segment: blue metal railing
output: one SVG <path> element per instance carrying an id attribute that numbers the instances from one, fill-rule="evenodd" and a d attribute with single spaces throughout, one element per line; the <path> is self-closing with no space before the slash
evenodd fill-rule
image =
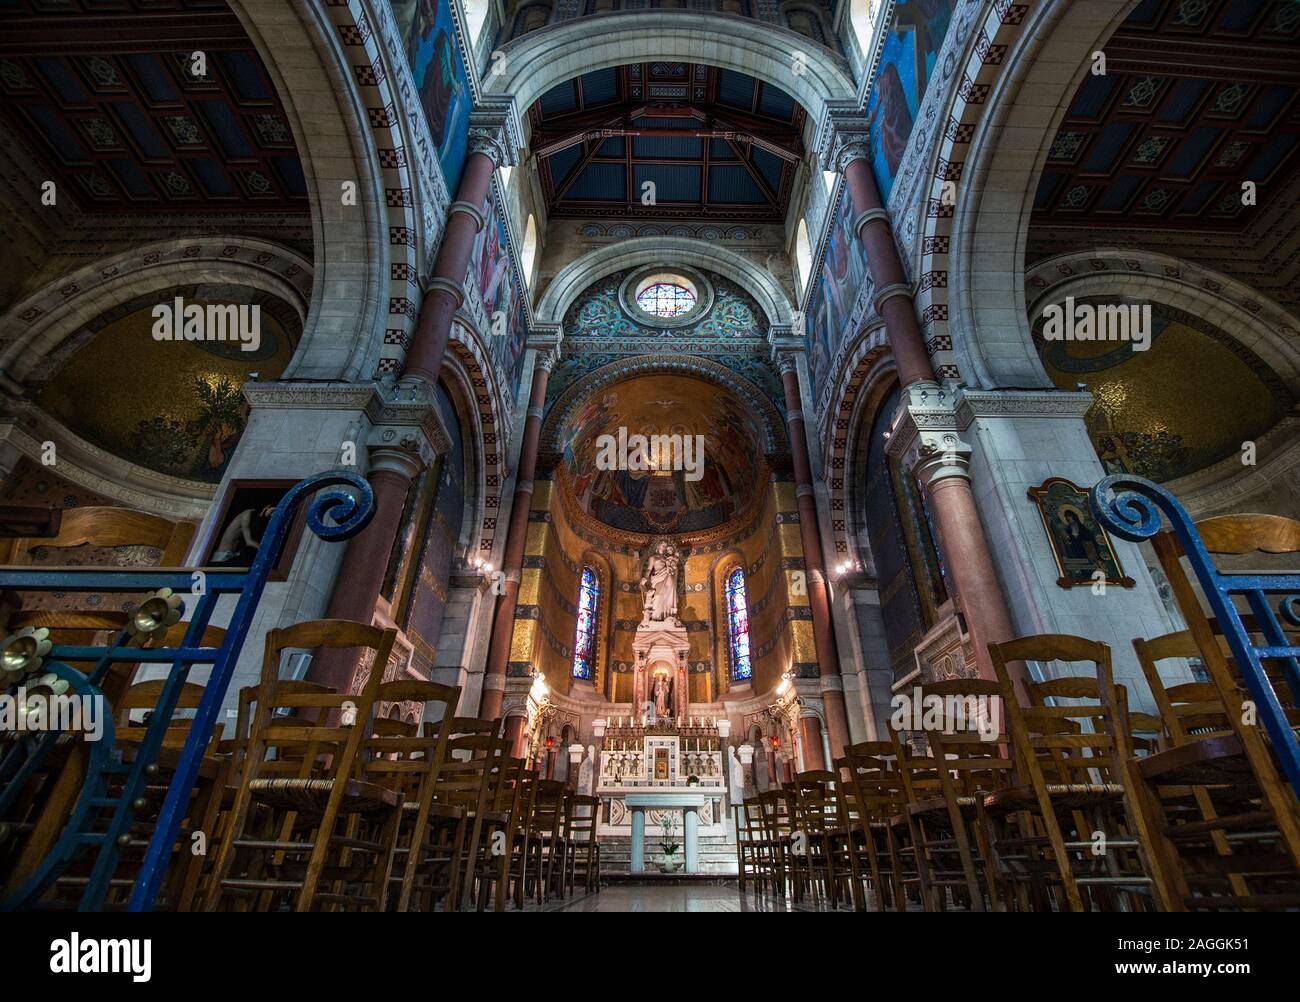
<path id="1" fill-rule="evenodd" d="M 71 863 L 93 850 L 93 866 L 78 903 L 79 911 L 98 911 L 105 901 L 124 839 L 130 831 L 149 770 L 156 761 L 192 665 L 213 665 L 173 774 L 129 900 L 129 911 L 150 911 L 161 888 L 210 738 L 269 574 L 279 560 L 299 506 L 308 496 L 315 495 L 307 511 L 307 526 L 323 540 L 346 540 L 363 529 L 374 515 L 374 497 L 366 480 L 352 472 L 329 471 L 296 483 L 278 503 L 248 570 L 178 569 L 135 572 L 72 568 L 0 567 L 0 590 L 83 592 L 145 592 L 168 588 L 178 595 L 198 597 L 179 646 L 142 649 L 128 627 L 107 646 L 52 645 L 41 670 L 67 682 L 73 694 L 103 700 L 101 685 L 112 664 L 144 662 L 171 666 L 132 761 L 124 764 L 114 748 L 112 721 L 88 754 L 87 775 L 77 802 L 56 843 L 29 878 L 0 904 L 5 912 L 34 906 Z M 0 757 L 0 818 L 4 818 L 24 785 L 51 753 L 60 733 L 46 730 L 10 743 Z M 219 647 L 202 647 L 202 640 L 220 596 L 239 596 Z M 121 792 L 110 798 L 104 794 L 110 777 L 122 776 Z M 68 666 L 65 661 L 94 664 L 86 674 Z M 101 817 L 105 809 L 112 812 L 106 827 Z"/>
<path id="2" fill-rule="evenodd" d="M 1100 525 L 1124 539 L 1138 543 L 1161 531 L 1161 512 L 1167 518 L 1221 628 L 1246 687 L 1252 697 L 1286 776 L 1300 797 L 1300 741 L 1290 725 L 1280 699 L 1261 662 L 1266 659 L 1279 662 L 1293 700 L 1300 701 L 1300 647 L 1289 644 L 1268 597 L 1277 596 L 1277 611 L 1288 624 L 1300 627 L 1300 574 L 1233 574 L 1220 572 L 1212 561 L 1188 513 L 1172 495 L 1157 484 L 1140 477 L 1122 474 L 1101 479 L 1090 494 L 1091 508 Z M 1255 645 L 1233 600 L 1234 594 L 1245 597 L 1265 643 Z"/>

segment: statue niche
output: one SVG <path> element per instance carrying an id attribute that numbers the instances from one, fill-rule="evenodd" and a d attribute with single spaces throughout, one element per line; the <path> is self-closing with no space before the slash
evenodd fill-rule
<path id="1" fill-rule="evenodd" d="M 635 659 L 634 696 L 635 712 L 641 715 L 643 724 L 655 723 L 680 725 L 688 710 L 688 692 L 687 675 L 689 648 L 688 634 L 679 616 L 679 598 L 681 590 L 682 553 L 672 540 L 661 538 L 653 542 L 643 562 L 640 582 L 643 598 L 643 615 L 633 642 Z"/>

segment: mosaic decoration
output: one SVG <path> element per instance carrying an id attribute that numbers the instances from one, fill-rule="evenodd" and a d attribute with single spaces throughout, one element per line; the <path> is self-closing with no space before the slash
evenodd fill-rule
<path id="1" fill-rule="evenodd" d="M 746 589 L 743 569 L 737 567 L 728 577 L 725 590 L 728 621 L 728 632 L 732 681 L 739 682 L 749 680 L 752 676 L 752 666 L 750 650 L 749 621 L 746 598 Z"/>
<path id="2" fill-rule="evenodd" d="M 949 28 L 956 0 L 915 0 L 896 4 L 893 23 L 886 35 L 875 82 L 867 107 L 875 170 L 882 197 L 887 201 L 906 148 L 919 106 L 934 70 L 936 60 Z"/>
<path id="3" fill-rule="evenodd" d="M 805 335 L 813 399 L 817 399 L 830 377 L 830 367 L 843 343 L 850 333 L 848 320 L 853 311 L 863 284 L 867 281 L 867 261 L 861 242 L 852 234 L 852 224 L 856 214 L 849 193 L 845 190 L 830 233 L 822 271 L 809 303 Z"/>
<path id="4" fill-rule="evenodd" d="M 456 192 L 467 156 L 469 120 L 472 102 L 470 89 L 447 0 L 426 0 L 410 7 L 411 21 L 401 27 L 412 74 L 427 121 L 441 171 L 449 192 Z"/>
<path id="5" fill-rule="evenodd" d="M 571 673 L 574 679 L 591 680 L 594 673 L 594 645 L 599 594 L 599 586 L 596 576 L 591 568 L 583 566 L 579 591 L 579 600 L 577 610 L 574 649 Z"/>
<path id="6" fill-rule="evenodd" d="M 42 408 L 86 440 L 120 457 L 165 474 L 214 483 L 219 481 L 244 430 L 249 410 L 240 388 L 254 369 L 262 381 L 276 378 L 288 363 L 293 345 L 277 319 L 264 308 L 261 312 L 261 348 L 242 358 L 233 352 L 208 350 L 218 346 L 199 342 L 153 340 L 151 332 L 154 321 L 150 307 L 145 305 L 101 328 L 92 338 L 76 347 L 76 353 L 45 383 L 37 398 Z M 122 393 L 118 384 L 103 374 L 119 370 L 125 357 L 140 371 L 149 373 L 149 380 L 133 393 Z M 172 293 L 159 293 L 152 301 L 167 301 Z M 207 305 L 207 301 L 191 296 L 186 302 Z"/>
<path id="7" fill-rule="evenodd" d="M 1058 387 L 1072 391 L 1081 382 L 1096 399 L 1085 419 L 1098 454 L 1109 473 L 1134 473 L 1160 483 L 1192 473 L 1238 452 L 1243 441 L 1255 439 L 1276 424 L 1291 408 L 1290 394 L 1259 357 L 1214 325 L 1176 308 L 1154 302 L 1152 308 L 1150 349 L 1135 352 L 1130 343 L 1106 341 L 1044 341 L 1041 336 L 1043 320 L 1036 321 L 1034 337 L 1047 373 Z M 1076 304 L 1100 304 L 1104 300 L 1085 296 Z"/>
<path id="8" fill-rule="evenodd" d="M 714 292 L 713 306 L 697 323 L 662 329 L 640 323 L 623 308 L 619 296 L 620 285 L 629 272 L 619 271 L 603 278 L 586 289 L 568 309 L 564 322 L 567 342 L 585 338 L 598 338 L 604 341 L 621 338 L 678 339 L 766 339 L 767 324 L 762 311 L 754 300 L 737 286 L 717 274 L 704 273 Z"/>
<path id="9" fill-rule="evenodd" d="M 749 414 L 731 396 L 719 392 L 717 387 L 686 376 L 655 374 L 616 384 L 594 393 L 568 421 L 561 437 L 562 463 L 572 495 L 583 512 L 613 528 L 635 533 L 686 532 L 712 528 L 739 516 L 748 509 L 761 483 L 759 472 L 766 468 L 757 444 L 763 439 Z M 651 456 L 650 469 L 600 469 L 596 458 L 606 435 L 616 440 L 622 437 L 664 435 L 703 436 L 703 461 L 698 479 L 688 479 L 686 469 L 672 469 L 673 463 Z"/>

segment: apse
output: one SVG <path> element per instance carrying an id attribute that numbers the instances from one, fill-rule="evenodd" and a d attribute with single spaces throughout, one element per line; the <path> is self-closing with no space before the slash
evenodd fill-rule
<path id="1" fill-rule="evenodd" d="M 561 442 L 563 456 L 561 479 L 563 488 L 579 510 L 603 526 L 630 533 L 689 533 L 712 529 L 748 513 L 766 471 L 760 432 L 748 408 L 730 393 L 702 379 L 672 374 L 653 374 L 617 383 L 592 394 L 566 423 Z"/>

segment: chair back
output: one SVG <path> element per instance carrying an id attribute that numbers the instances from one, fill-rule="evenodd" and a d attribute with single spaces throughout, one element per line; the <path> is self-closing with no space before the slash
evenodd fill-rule
<path id="1" fill-rule="evenodd" d="M 842 781 L 838 773 L 828 770 L 810 770 L 797 774 L 795 781 L 795 823 L 799 829 L 812 834 L 825 834 L 843 830 L 846 826 L 840 789 Z"/>

